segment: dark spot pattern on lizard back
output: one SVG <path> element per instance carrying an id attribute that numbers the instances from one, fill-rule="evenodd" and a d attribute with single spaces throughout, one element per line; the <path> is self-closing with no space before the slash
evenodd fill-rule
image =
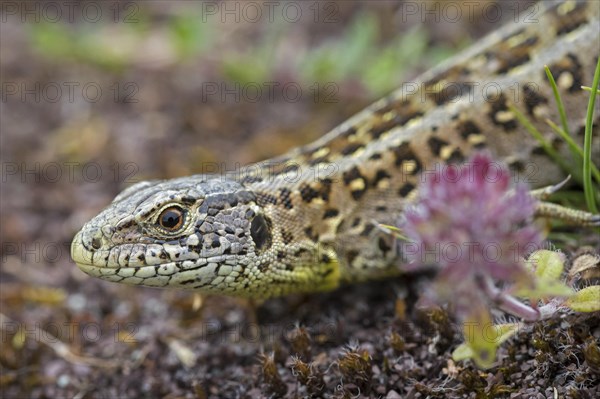
<path id="1" fill-rule="evenodd" d="M 535 108 L 540 105 L 549 103 L 546 98 L 539 94 L 539 86 L 532 84 L 525 84 L 523 87 L 523 92 L 525 104 L 528 114 L 533 116 Z"/>
<path id="2" fill-rule="evenodd" d="M 375 176 L 371 182 L 373 187 L 377 187 L 380 182 L 386 179 L 390 179 L 392 177 L 389 173 L 384 170 L 381 169 L 377 171 Z"/>
<path id="3" fill-rule="evenodd" d="M 339 215 L 339 211 L 336 209 L 331 208 L 324 211 L 323 218 L 325 219 L 329 218 L 333 218 Z"/>
<path id="4" fill-rule="evenodd" d="M 405 160 L 413 159 L 414 158 L 414 154 L 412 151 L 408 142 L 403 142 L 405 143 L 402 143 L 397 147 L 393 149 L 394 154 L 395 158 L 395 164 L 396 166 L 400 166 Z"/>
<path id="5" fill-rule="evenodd" d="M 521 160 L 513 160 L 508 163 L 509 168 L 518 172 L 521 173 L 525 171 L 525 165 L 523 161 Z"/>
<path id="6" fill-rule="evenodd" d="M 466 81 L 470 76 L 470 69 L 461 65 L 454 67 L 431 80 L 424 82 L 426 97 L 436 103 L 438 106 L 443 105 L 472 92 L 473 88 L 473 82 Z"/>
<path id="7" fill-rule="evenodd" d="M 497 65 L 496 74 L 505 74 L 513 69 L 530 61 L 532 48 L 539 42 L 538 36 L 524 36 L 525 32 L 525 28 L 518 30 L 503 38 L 495 50 L 487 50 L 484 54 L 488 61 L 492 61 Z"/>
<path id="8" fill-rule="evenodd" d="M 416 174 L 421 171 L 422 166 L 420 162 L 411 148 L 409 142 L 403 142 L 398 146 L 392 149 L 395 157 L 395 165 L 400 166 L 407 162 L 414 162 L 415 166 L 410 173 L 412 175 Z"/>
<path id="9" fill-rule="evenodd" d="M 355 127 L 352 126 L 347 129 L 339 134 L 339 137 L 346 139 L 356 134 L 357 131 Z"/>
<path id="10" fill-rule="evenodd" d="M 378 160 L 382 158 L 382 154 L 378 152 L 374 152 L 376 153 L 371 154 L 369 158 L 369 160 Z"/>
<path id="11" fill-rule="evenodd" d="M 507 102 L 506 98 L 503 93 L 493 98 L 488 99 L 490 107 L 490 111 L 488 112 L 488 116 L 492 123 L 503 128 L 505 132 L 510 132 L 515 130 L 517 126 L 517 122 L 507 106 Z"/>
<path id="12" fill-rule="evenodd" d="M 552 146 L 555 150 L 558 150 L 565 145 L 565 141 L 560 137 L 554 137 L 551 142 Z"/>
<path id="13" fill-rule="evenodd" d="M 293 208 L 293 204 L 291 198 L 291 190 L 290 190 L 286 188 L 281 188 L 280 190 L 279 197 L 280 203 L 287 209 L 291 209 Z"/>
<path id="14" fill-rule="evenodd" d="M 400 188 L 398 192 L 401 197 L 405 197 L 409 195 L 415 188 L 415 185 L 409 182 L 407 182 Z"/>
<path id="15" fill-rule="evenodd" d="M 343 179 L 344 183 L 349 189 L 353 199 L 357 200 L 361 198 L 364 194 L 366 190 L 367 182 L 365 178 L 356 166 L 351 169 L 343 173 Z"/>
<path id="16" fill-rule="evenodd" d="M 247 175 L 241 179 L 241 182 L 244 184 L 248 184 L 262 182 L 263 180 L 264 179 L 260 176 L 256 175 Z"/>
<path id="17" fill-rule="evenodd" d="M 470 69 L 462 65 L 457 65 L 440 74 L 434 78 L 423 82 L 425 89 L 425 96 L 434 102 L 438 105 L 442 105 L 447 103 L 472 91 L 473 87 L 473 82 L 468 82 L 464 80 L 469 77 L 471 72 Z"/>
<path id="18" fill-rule="evenodd" d="M 470 94 L 473 90 L 473 83 L 469 82 L 452 82 L 447 85 L 441 90 L 437 94 L 435 97 L 435 101 L 437 105 L 443 105 L 447 103 L 451 102 L 457 99 Z"/>
<path id="19" fill-rule="evenodd" d="M 460 133 L 461 137 L 465 138 L 463 139 L 469 139 L 467 138 L 471 135 L 481 134 L 481 129 L 473 122 L 469 120 L 461 122 L 457 127 L 457 129 Z"/>
<path id="20" fill-rule="evenodd" d="M 289 173 L 297 173 L 300 168 L 300 162 L 305 162 L 298 159 L 291 158 L 287 156 L 285 159 L 273 164 L 269 164 L 269 169 L 271 172 L 271 176 L 278 176 L 283 175 Z"/>
<path id="21" fill-rule="evenodd" d="M 440 156 L 441 151 L 444 146 L 448 145 L 448 142 L 437 137 L 433 136 L 427 140 L 427 143 L 433 155 L 438 156 Z"/>
<path id="22" fill-rule="evenodd" d="M 451 164 L 460 164 L 464 162 L 466 158 L 461 149 L 457 147 L 453 149 L 451 153 L 445 158 L 446 163 Z"/>
<path id="23" fill-rule="evenodd" d="M 281 230 L 281 234 L 283 242 L 286 245 L 290 244 L 292 242 L 294 238 L 292 233 L 287 230 L 283 228 Z"/>
<path id="24" fill-rule="evenodd" d="M 363 229 L 360 234 L 360 236 L 366 237 L 372 232 L 375 227 L 373 223 L 367 223 L 363 228 Z"/>
<path id="25" fill-rule="evenodd" d="M 303 201 L 309 203 L 314 199 L 319 197 L 319 192 L 313 188 L 310 184 L 304 183 L 302 184 L 301 184 L 299 189 L 300 195 Z"/>
<path id="26" fill-rule="evenodd" d="M 384 254 L 388 252 L 392 249 L 392 247 L 388 241 L 383 237 L 380 237 L 378 240 L 378 247 Z"/>
<path id="27" fill-rule="evenodd" d="M 582 25 L 586 23 L 589 17 L 585 2 L 570 2 L 568 3 L 561 3 L 556 7 L 552 8 L 549 13 L 554 15 L 556 22 L 556 35 L 561 36 L 569 33 L 575 30 Z"/>
<path id="28" fill-rule="evenodd" d="M 392 113 L 392 117 L 388 120 L 381 121 L 375 124 L 369 131 L 372 139 L 378 139 L 381 135 L 394 128 L 400 127 L 406 124 L 412 120 L 420 117 L 424 115 L 422 107 L 416 102 L 410 101 L 408 98 L 400 101 L 396 100 L 390 100 L 390 103 L 380 109 L 375 111 L 375 114 L 380 115 L 384 115 L 390 112 Z"/>
<path id="29" fill-rule="evenodd" d="M 354 250 L 351 250 L 347 252 L 346 257 L 347 263 L 350 265 L 352 265 L 354 261 L 357 257 L 359 255 L 358 251 Z"/>
<path id="30" fill-rule="evenodd" d="M 312 183 L 302 183 L 299 188 L 300 195 L 304 202 L 310 203 L 313 199 L 319 198 L 324 201 L 328 201 L 329 199 L 332 187 L 332 180 L 328 178 L 324 178 Z"/>
<path id="31" fill-rule="evenodd" d="M 269 204 L 275 205 L 278 203 L 277 198 L 277 197 L 273 195 L 268 193 L 260 192 L 261 193 L 257 193 L 257 203 L 262 206 Z"/>
<path id="32" fill-rule="evenodd" d="M 387 132 L 391 129 L 395 127 L 400 125 L 400 117 L 396 116 L 388 121 L 379 123 L 374 126 L 369 130 L 369 134 L 370 134 L 372 139 L 375 140 L 379 139 L 383 134 Z"/>
<path id="33" fill-rule="evenodd" d="M 306 162 L 310 166 L 314 166 L 320 164 L 329 163 L 330 161 L 330 157 L 328 156 L 322 156 L 314 158 L 313 158 Z"/>
<path id="34" fill-rule="evenodd" d="M 359 150 L 364 148 L 364 145 L 360 143 L 350 143 L 339 152 L 344 156 L 348 156 L 353 154 Z"/>
<path id="35" fill-rule="evenodd" d="M 532 149 L 531 152 L 532 155 L 536 155 L 543 156 L 547 155 L 546 150 L 540 145 L 538 145 Z"/>
<path id="36" fill-rule="evenodd" d="M 308 226 L 310 227 L 305 228 L 304 231 L 305 234 L 310 240 L 314 242 L 318 242 L 319 240 L 319 236 L 312 227 Z"/>
<path id="37" fill-rule="evenodd" d="M 318 180 L 319 190 L 321 197 L 324 201 L 328 201 L 330 197 L 333 184 L 333 181 L 329 178 L 322 178 Z"/>
<path id="38" fill-rule="evenodd" d="M 583 85 L 583 69 L 575 54 L 569 53 L 565 58 L 549 66 L 551 72 L 560 89 L 565 89 L 572 93 L 581 90 L 581 86 Z M 569 82 L 568 87 L 561 87 L 564 81 Z"/>

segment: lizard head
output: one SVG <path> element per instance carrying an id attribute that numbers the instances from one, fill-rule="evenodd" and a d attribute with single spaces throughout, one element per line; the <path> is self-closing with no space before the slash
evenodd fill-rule
<path id="1" fill-rule="evenodd" d="M 108 207 L 85 225 L 75 237 L 71 246 L 71 256 L 80 269 L 89 275 L 110 281 L 136 285 L 193 289 L 205 292 L 243 296 L 266 297 L 304 289 L 298 287 L 300 280 L 305 287 L 314 289 L 314 270 L 307 267 L 293 267 L 280 261 L 286 246 L 274 232 L 272 210 L 257 203 L 257 195 L 240 183 L 220 177 L 197 175 L 173 180 L 142 182 L 129 187 L 116 197 Z"/>

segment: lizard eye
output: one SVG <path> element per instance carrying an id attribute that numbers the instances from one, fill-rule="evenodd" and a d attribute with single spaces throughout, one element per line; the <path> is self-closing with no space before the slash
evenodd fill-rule
<path id="1" fill-rule="evenodd" d="M 158 223 L 161 227 L 170 232 L 175 232 L 183 226 L 184 218 L 184 212 L 180 207 L 175 206 L 164 209 L 161 213 L 158 218 Z"/>

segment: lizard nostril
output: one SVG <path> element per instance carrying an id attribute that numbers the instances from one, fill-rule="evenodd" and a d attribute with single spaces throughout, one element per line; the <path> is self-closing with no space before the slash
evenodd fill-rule
<path id="1" fill-rule="evenodd" d="M 96 249 L 100 249 L 102 245 L 102 242 L 100 238 L 98 237 L 94 237 L 92 240 L 92 248 Z"/>

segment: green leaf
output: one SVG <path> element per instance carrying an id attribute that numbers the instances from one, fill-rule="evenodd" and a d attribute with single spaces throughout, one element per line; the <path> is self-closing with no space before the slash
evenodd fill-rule
<path id="1" fill-rule="evenodd" d="M 379 28 L 376 16 L 370 12 L 365 12 L 357 15 L 354 19 L 343 40 L 343 51 L 339 51 L 336 58 L 337 67 L 340 71 L 342 77 L 345 78 L 353 74 L 357 74 L 363 67 L 364 59 L 370 59 L 371 51 L 377 47 L 377 40 L 379 36 Z"/>
<path id="2" fill-rule="evenodd" d="M 52 56 L 56 58 L 67 57 L 74 57 L 74 45 L 67 29 L 62 24 L 42 23 L 37 24 L 27 25 L 33 48 L 47 56 Z"/>
<path id="3" fill-rule="evenodd" d="M 198 23 L 200 16 L 194 13 L 177 15 L 169 21 L 169 33 L 174 46 L 181 58 L 191 57 L 209 49 L 215 39 L 214 25 L 212 18 L 202 23 Z"/>
<path id="4" fill-rule="evenodd" d="M 541 279 L 536 282 L 536 286 L 533 288 L 521 288 L 516 291 L 515 295 L 524 298 L 531 298 L 532 300 L 550 297 L 569 297 L 573 294 L 573 290 L 562 282 L 557 280 Z"/>
<path id="5" fill-rule="evenodd" d="M 541 279 L 555 280 L 559 279 L 564 269 L 564 264 L 565 258 L 563 254 L 558 252 L 547 250 L 538 250 L 531 255 L 528 260 L 528 265 L 534 269 L 535 275 Z"/>
<path id="6" fill-rule="evenodd" d="M 523 284 L 515 286 L 515 295 L 526 298 L 530 298 L 533 303 L 538 299 L 550 297 L 570 297 L 573 293 L 572 289 L 559 280 L 564 268 L 564 264 L 565 258 L 563 253 L 547 250 L 538 250 L 531 255 L 525 264 L 535 273 L 536 279 L 533 287 Z"/>
<path id="7" fill-rule="evenodd" d="M 593 286 L 587 287 L 577 292 L 568 299 L 566 303 L 572 309 L 579 312 L 591 312 L 600 311 L 600 285 Z"/>
<path id="8" fill-rule="evenodd" d="M 324 46 L 308 53 L 301 62 L 300 67 L 300 72 L 305 81 L 315 81 L 324 82 L 339 81 L 343 78 L 339 70 L 336 69 L 336 53 L 335 48 L 330 48 Z"/>
<path id="9" fill-rule="evenodd" d="M 412 68 L 425 56 L 428 50 L 432 50 L 428 47 L 428 37 L 423 29 L 412 29 L 388 43 L 377 55 L 373 51 L 373 56 L 370 57 L 371 61 L 367 63 L 359 62 L 364 68 L 362 79 L 375 94 L 382 95 L 388 92 L 392 82 L 394 85 L 399 84 L 399 78 L 404 74 L 406 70 Z"/>
<path id="10" fill-rule="evenodd" d="M 496 330 L 498 334 L 498 344 L 502 344 L 516 333 L 520 327 L 520 323 L 505 323 L 507 324 L 502 324 L 495 326 Z"/>
<path id="11" fill-rule="evenodd" d="M 452 356 L 455 361 L 471 359 L 481 368 L 488 368 L 492 366 L 495 360 L 496 351 L 500 345 L 511 337 L 518 331 L 520 323 L 510 323 L 497 325 L 493 325 L 487 315 L 483 317 L 481 321 L 487 319 L 489 323 L 484 323 L 472 321 L 467 321 L 464 326 L 464 330 L 465 342 L 460 345 L 453 351 Z"/>
<path id="12" fill-rule="evenodd" d="M 461 343 L 452 353 L 452 359 L 455 361 L 467 360 L 472 358 L 474 357 L 474 353 L 471 348 L 470 346 L 465 343 Z"/>

